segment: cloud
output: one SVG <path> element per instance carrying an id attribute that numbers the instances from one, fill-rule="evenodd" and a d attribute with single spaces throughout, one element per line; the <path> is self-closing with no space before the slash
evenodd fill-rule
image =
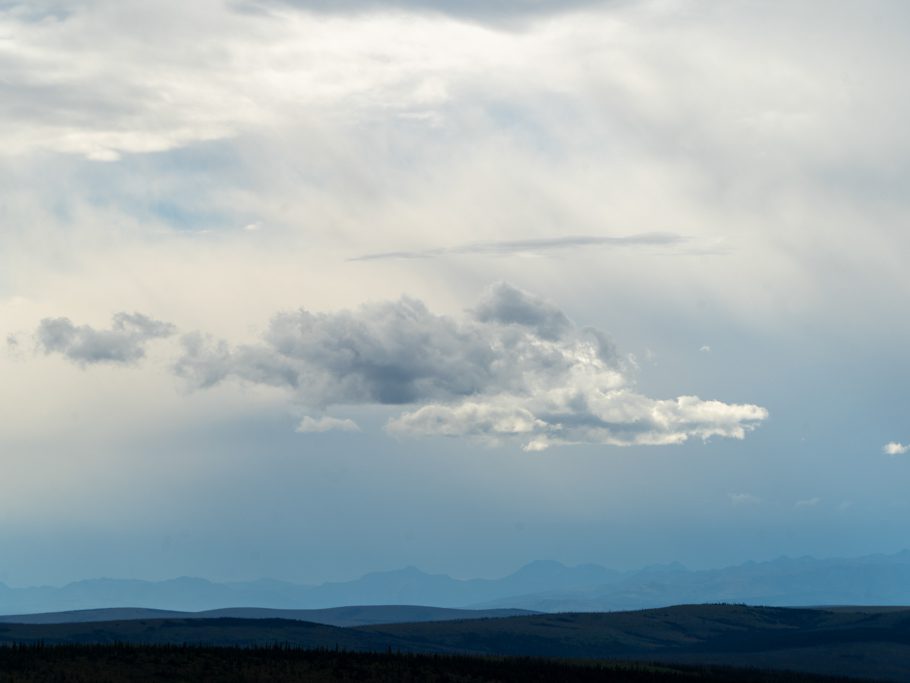
<path id="1" fill-rule="evenodd" d="M 493 285 L 488 296 L 483 299 L 474 311 L 474 317 L 479 321 L 485 323 L 513 324 L 533 329 L 538 336 L 552 340 L 557 339 L 572 326 L 564 313 L 555 306 L 542 299 L 505 284 Z"/>
<path id="2" fill-rule="evenodd" d="M 389 422 L 386 429 L 395 435 L 472 437 L 492 445 L 517 439 L 528 450 L 541 450 L 555 444 L 663 445 L 717 436 L 741 439 L 768 416 L 765 409 L 755 405 L 731 404 L 689 396 L 659 400 L 635 392 L 630 376 L 632 369 L 601 331 L 577 326 L 553 304 L 502 282 L 489 288 L 479 303 L 461 320 L 432 313 L 422 302 L 409 298 L 365 305 L 356 310 L 320 314 L 303 310 L 275 315 L 261 343 L 230 348 L 227 343 L 196 335 L 187 336 L 175 371 L 197 387 L 210 387 L 230 378 L 287 389 L 300 404 L 320 410 L 333 405 L 402 405 L 410 408 Z"/>
<path id="3" fill-rule="evenodd" d="M 749 493 L 729 493 L 728 496 L 733 505 L 753 505 L 762 502 L 762 498 Z"/>
<path id="4" fill-rule="evenodd" d="M 111 329 L 97 330 L 87 325 L 75 326 L 69 318 L 46 318 L 41 321 L 36 332 L 37 345 L 47 354 L 59 353 L 71 361 L 84 366 L 100 363 L 129 364 L 139 360 L 145 356 L 145 344 L 150 340 L 169 337 L 177 331 L 171 324 L 155 320 L 139 313 L 120 312 L 113 316 Z"/>
<path id="5" fill-rule="evenodd" d="M 635 235 L 614 237 L 604 236 L 581 235 L 547 238 L 483 242 L 475 242 L 456 246 L 410 251 L 394 251 L 365 254 L 349 260 L 356 261 L 432 258 L 451 255 L 507 255 L 521 253 L 540 253 L 558 250 L 575 249 L 596 246 L 628 247 L 633 246 L 667 246 L 682 244 L 687 238 L 671 233 L 643 233 Z"/>
<path id="6" fill-rule="evenodd" d="M 893 456 L 902 455 L 910 451 L 910 445 L 905 445 L 899 442 L 888 442 L 883 448 L 883 453 Z"/>
<path id="7" fill-rule="evenodd" d="M 399 11 L 417 13 L 443 14 L 479 22 L 507 23 L 567 12 L 586 7 L 594 7 L 606 5 L 616 0 L 405 0 L 279 0 L 263 1 L 240 2 L 236 4 L 241 9 L 253 10 L 257 8 L 266 9 L 270 6 L 291 6 L 310 12 L 341 14 Z"/>
<path id="8" fill-rule="evenodd" d="M 799 508 L 808 507 L 815 507 L 821 502 L 821 498 L 817 497 L 813 497 L 808 499 L 799 500 L 795 502 L 795 507 Z"/>
<path id="9" fill-rule="evenodd" d="M 356 422 L 350 419 L 341 419 L 324 416 L 317 419 L 309 416 L 304 416 L 296 429 L 297 432 L 304 433 L 320 433 L 330 431 L 346 431 L 350 432 L 361 431 Z"/>

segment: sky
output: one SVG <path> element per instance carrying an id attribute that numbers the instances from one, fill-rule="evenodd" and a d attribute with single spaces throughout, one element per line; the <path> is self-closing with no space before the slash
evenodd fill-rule
<path id="1" fill-rule="evenodd" d="M 0 581 L 21 587 L 105 576 L 159 580 L 184 574 L 228 581 L 266 577 L 312 583 L 412 565 L 462 578 L 500 576 L 538 558 L 625 568 L 677 561 L 698 569 L 786 555 L 845 556 L 897 551 L 908 546 L 910 274 L 910 98 L 904 85 L 910 8 L 900 0 L 758 2 L 750 0 L 405 1 L 176 0 L 0 0 Z"/>

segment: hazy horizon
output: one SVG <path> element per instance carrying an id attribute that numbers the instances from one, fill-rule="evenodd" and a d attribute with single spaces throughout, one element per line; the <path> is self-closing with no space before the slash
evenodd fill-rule
<path id="1" fill-rule="evenodd" d="M 3 582 L 7 587 L 16 589 L 48 586 L 59 587 L 86 581 L 107 580 L 135 580 L 154 583 L 185 579 L 200 579 L 214 583 L 254 583 L 258 581 L 275 581 L 305 586 L 317 586 L 329 583 L 344 583 L 356 581 L 370 575 L 381 574 L 393 574 L 414 569 L 425 575 L 446 576 L 458 581 L 483 580 L 495 580 L 505 578 L 532 566 L 544 564 L 556 564 L 569 569 L 591 566 L 628 574 L 660 568 L 680 568 L 688 572 L 717 571 L 751 565 L 758 565 L 790 560 L 850 561 L 880 556 L 885 558 L 910 552 L 910 545 L 893 551 L 846 557 L 819 557 L 811 555 L 780 555 L 746 560 L 732 564 L 693 566 L 675 560 L 627 567 L 610 566 L 594 562 L 567 563 L 552 559 L 540 558 L 527 561 L 501 573 L 459 575 L 443 571 L 429 571 L 417 565 L 390 566 L 372 569 L 354 575 L 329 577 L 311 581 L 303 581 L 273 576 L 254 576 L 243 578 L 225 579 L 214 576 L 204 576 L 183 574 L 160 576 L 135 576 L 127 577 L 107 575 L 88 576 L 57 584 L 12 584 Z"/>

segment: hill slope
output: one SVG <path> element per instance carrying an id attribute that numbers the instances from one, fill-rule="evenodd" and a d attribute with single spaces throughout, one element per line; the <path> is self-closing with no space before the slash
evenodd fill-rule
<path id="1" fill-rule="evenodd" d="M 66 624 L 0 624 L 0 644 L 26 643 L 63 644 L 103 644 L 126 643 L 150 645 L 166 644 L 207 645 L 253 647 L 280 644 L 303 648 L 341 649 L 355 651 L 380 651 L 397 642 L 396 638 L 387 634 L 373 634 L 356 630 L 294 620 L 217 618 L 213 619 L 138 619 L 104 622 L 86 622 Z"/>
<path id="2" fill-rule="evenodd" d="M 352 650 L 535 656 L 594 659 L 598 658 L 779 668 L 826 674 L 910 681 L 910 610 L 865 608 L 809 609 L 753 607 L 734 605 L 695 605 L 634 612 L 553 614 L 491 619 L 395 624 L 350 628 L 340 628 L 298 621 L 266 619 L 171 619 L 63 624 L 0 624 L 0 643 L 109 643 L 113 642 L 264 646 L 277 643 L 309 648 L 339 648 Z"/>
<path id="3" fill-rule="evenodd" d="M 534 614 L 528 610 L 505 609 L 473 610 L 403 605 L 369 605 L 307 610 L 287 610 L 251 607 L 245 608 L 227 608 L 197 612 L 168 611 L 143 608 L 112 608 L 4 616 L 0 618 L 0 623 L 37 624 L 67 624 L 135 620 L 235 618 L 236 619 L 282 619 L 303 621 L 342 627 L 392 623 L 441 621 L 450 620 L 499 618 Z"/>
<path id="4" fill-rule="evenodd" d="M 577 658 L 604 658 L 780 668 L 818 673 L 910 681 L 910 609 L 840 608 L 834 610 L 756 607 L 740 605 L 693 605 L 631 612 L 544 614 L 503 620 L 392 625 L 368 627 L 360 630 L 406 640 L 411 647 L 487 654 L 524 655 Z"/>
<path id="5" fill-rule="evenodd" d="M 450 656 L 265 648 L 256 649 L 111 645 L 19 648 L 0 648 L 0 668 L 5 683 L 45 683 L 50 680 L 71 683 L 159 683 L 163 681 L 180 681 L 184 683 L 210 683 L 214 681 L 267 681 L 271 683 L 352 683 L 390 683 L 434 681 L 453 683 L 643 683 L 784 683 L 843 683 L 843 679 L 762 670 L 674 665 L 647 665 L 618 662 L 587 662 L 531 658 L 485 658 L 466 656 Z"/>

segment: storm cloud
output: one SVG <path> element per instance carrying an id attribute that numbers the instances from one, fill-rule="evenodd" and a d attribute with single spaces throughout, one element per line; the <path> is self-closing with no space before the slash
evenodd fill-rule
<path id="1" fill-rule="evenodd" d="M 760 406 L 731 404 L 689 396 L 659 401 L 635 392 L 631 367 L 602 332 L 577 326 L 552 303 L 504 283 L 491 286 L 477 305 L 461 320 L 433 313 L 419 300 L 404 298 L 394 302 L 368 304 L 349 312 L 315 313 L 304 310 L 276 315 L 260 344 L 231 347 L 226 343 L 191 334 L 184 338 L 184 353 L 176 365 L 177 373 L 199 388 L 210 387 L 230 378 L 288 389 L 296 401 L 310 409 L 324 410 L 330 406 L 399 405 L 410 408 L 389 422 L 388 431 L 398 435 L 472 437 L 491 444 L 517 439 L 528 450 L 541 450 L 555 444 L 663 445 L 716 436 L 742 438 L 768 415 Z"/>
<path id="2" fill-rule="evenodd" d="M 177 331 L 172 324 L 159 321 L 139 313 L 120 312 L 113 316 L 111 329 L 98 329 L 85 325 L 77 326 L 68 317 L 46 318 L 40 322 L 36 335 L 37 346 L 47 354 L 57 353 L 82 366 L 102 363 L 129 364 L 138 361 L 145 356 L 145 344 L 151 340 L 169 337 Z"/>

